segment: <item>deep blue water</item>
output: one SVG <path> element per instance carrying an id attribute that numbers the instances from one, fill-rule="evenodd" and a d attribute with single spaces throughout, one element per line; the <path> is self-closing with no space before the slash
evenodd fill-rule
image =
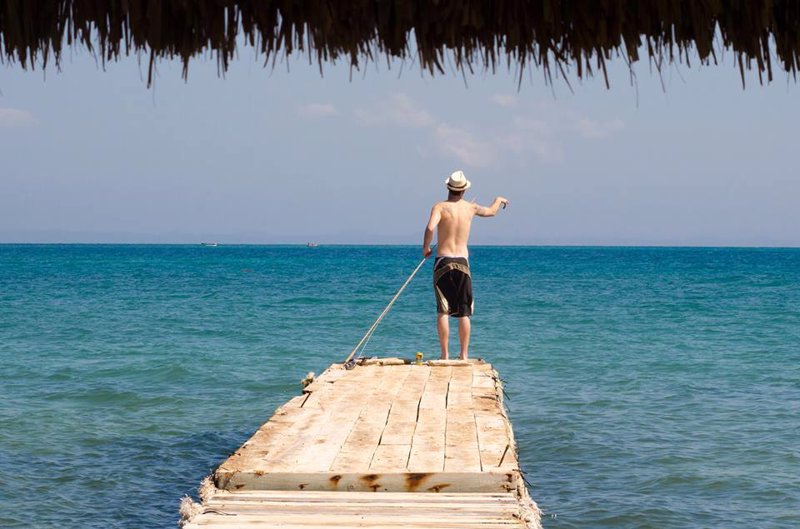
<path id="1" fill-rule="evenodd" d="M 178 501 L 242 442 L 284 401 L 299 391 L 298 379 L 345 357 L 420 259 L 418 247 L 160 246 L 66 245 L 42 246 L 0 245 L 0 527 L 175 528 Z M 800 526 L 800 250 L 766 249 L 478 247 L 471 252 L 476 307 L 471 354 L 491 360 L 504 378 L 522 463 L 549 528 L 728 527 L 790 528 Z M 418 349 L 436 355 L 435 310 L 428 263 L 372 338 L 366 354 L 413 356 Z"/>

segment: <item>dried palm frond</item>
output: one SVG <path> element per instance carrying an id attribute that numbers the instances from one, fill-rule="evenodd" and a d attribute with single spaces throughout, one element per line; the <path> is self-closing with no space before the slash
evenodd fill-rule
<path id="1" fill-rule="evenodd" d="M 620 55 L 631 65 L 644 49 L 658 70 L 673 60 L 688 63 L 694 54 L 702 64 L 715 63 L 719 49 L 732 49 L 743 76 L 751 67 L 771 81 L 775 64 L 796 79 L 800 58 L 800 3 L 796 0 L 436 0 L 310 0 L 304 1 L 276 0 L 1 0 L 0 5 L 0 60 L 30 68 L 47 65 L 50 60 L 59 64 L 64 45 L 84 46 L 105 62 L 136 52 L 148 56 L 150 84 L 158 58 L 181 58 L 186 76 L 191 58 L 212 51 L 222 73 L 226 70 L 239 42 L 255 48 L 268 61 L 296 50 L 307 53 L 320 64 L 342 58 L 357 68 L 364 62 L 379 60 L 379 56 L 417 59 L 421 68 L 433 74 L 444 72 L 449 57 L 458 71 L 470 72 L 479 66 L 493 71 L 502 64 L 515 67 L 521 78 L 524 67 L 539 67 L 547 79 L 570 68 L 579 78 L 601 72 L 606 78 L 606 61 Z"/>

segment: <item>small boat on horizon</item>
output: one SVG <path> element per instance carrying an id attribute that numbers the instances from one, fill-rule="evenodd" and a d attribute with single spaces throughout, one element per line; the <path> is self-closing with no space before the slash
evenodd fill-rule
<path id="1" fill-rule="evenodd" d="M 319 246 L 319 244 L 314 242 L 309 242 L 305 245 L 310 248 L 317 247 Z"/>
<path id="2" fill-rule="evenodd" d="M 219 244 L 216 242 L 201 242 L 201 246 L 212 247 L 217 247 Z"/>

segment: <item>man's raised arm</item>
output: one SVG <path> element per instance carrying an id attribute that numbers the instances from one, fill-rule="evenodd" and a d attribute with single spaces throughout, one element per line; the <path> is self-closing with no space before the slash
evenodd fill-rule
<path id="1" fill-rule="evenodd" d="M 430 245 L 431 245 L 433 238 L 433 234 L 441 219 L 441 212 L 437 204 L 432 209 L 428 223 L 425 230 L 422 251 L 424 257 L 426 258 L 430 256 L 432 252 Z"/>
<path id="2" fill-rule="evenodd" d="M 496 215 L 502 205 L 504 207 L 510 203 L 506 198 L 502 197 L 496 197 L 491 205 L 487 207 L 481 206 L 476 204 L 475 214 L 481 217 L 491 217 Z"/>

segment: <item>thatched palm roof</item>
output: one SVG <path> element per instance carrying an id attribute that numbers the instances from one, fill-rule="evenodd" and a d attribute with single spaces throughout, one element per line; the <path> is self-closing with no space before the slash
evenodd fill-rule
<path id="1" fill-rule="evenodd" d="M 658 68 L 673 61 L 715 63 L 719 50 L 732 49 L 742 72 L 751 67 L 770 81 L 776 68 L 795 76 L 800 65 L 800 0 L 787 0 L 330 0 L 0 0 L 0 60 L 30 68 L 58 62 L 65 45 L 84 46 L 106 61 L 140 51 L 148 56 L 152 81 L 153 65 L 161 57 L 181 57 L 185 72 L 192 57 L 211 51 L 224 72 L 242 40 L 257 49 L 267 61 L 293 50 L 303 50 L 321 64 L 342 58 L 357 66 L 366 60 L 379 60 L 381 56 L 405 58 L 413 55 L 422 68 L 431 72 L 444 72 L 449 55 L 456 69 L 466 70 L 507 64 L 521 72 L 526 66 L 540 67 L 548 78 L 568 68 L 577 78 L 605 71 L 605 61 L 618 56 L 633 64 L 643 49 Z"/>

